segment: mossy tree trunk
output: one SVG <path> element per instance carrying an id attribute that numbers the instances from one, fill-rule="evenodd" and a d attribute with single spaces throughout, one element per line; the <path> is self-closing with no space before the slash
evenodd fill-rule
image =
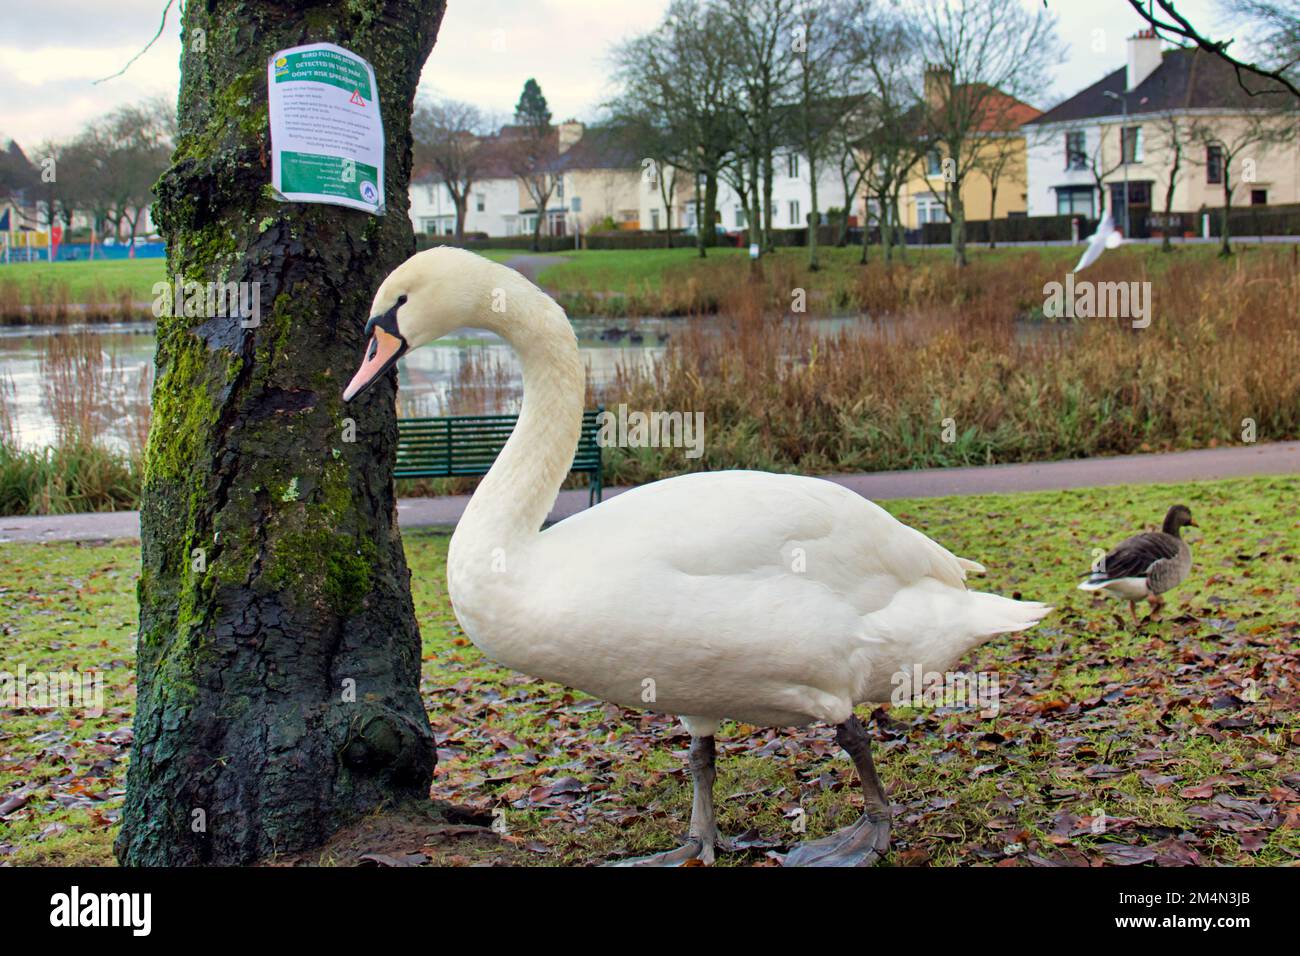
<path id="1" fill-rule="evenodd" d="M 184 7 L 178 148 L 158 187 L 156 215 L 168 246 L 168 272 L 173 281 L 258 283 L 261 323 L 208 315 L 159 318 L 151 431 L 144 476 L 137 713 L 118 857 L 123 864 L 236 864 L 315 845 L 356 816 L 405 797 L 426 797 L 436 754 L 419 692 L 420 644 L 396 516 L 391 464 L 396 440 L 393 376 L 345 411 L 340 393 L 363 355 L 363 329 L 375 287 L 415 248 L 408 210 L 412 97 L 445 9 L 442 0 L 360 0 L 291 4 L 269 0 L 193 0 Z M 386 217 L 329 205 L 280 203 L 271 198 L 266 59 L 276 50 L 314 41 L 334 42 L 368 59 L 375 67 L 386 140 Z"/>

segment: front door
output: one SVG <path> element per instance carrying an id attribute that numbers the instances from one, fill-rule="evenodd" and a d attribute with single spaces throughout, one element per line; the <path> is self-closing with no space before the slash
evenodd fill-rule
<path id="1" fill-rule="evenodd" d="M 1125 194 L 1125 182 L 1110 182 L 1111 208 L 1116 228 L 1126 231 L 1126 238 L 1146 238 L 1150 236 L 1150 229 L 1148 219 L 1151 209 L 1151 181 L 1130 181 L 1127 185 L 1127 198 Z M 1128 211 L 1128 229 L 1125 230 L 1125 207 Z"/>

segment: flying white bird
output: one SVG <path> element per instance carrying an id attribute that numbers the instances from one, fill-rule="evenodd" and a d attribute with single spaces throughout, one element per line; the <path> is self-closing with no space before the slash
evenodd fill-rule
<path id="1" fill-rule="evenodd" d="M 1077 273 L 1095 262 L 1105 249 L 1112 249 L 1118 247 L 1124 240 L 1123 235 L 1116 229 L 1111 212 L 1107 211 L 1097 230 L 1089 239 L 1088 246 L 1077 265 L 1073 271 Z"/>

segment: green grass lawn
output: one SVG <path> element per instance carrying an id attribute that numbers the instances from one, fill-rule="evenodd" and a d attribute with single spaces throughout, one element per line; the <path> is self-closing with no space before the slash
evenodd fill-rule
<path id="1" fill-rule="evenodd" d="M 18 286 L 24 301 L 29 301 L 32 287 L 50 288 L 57 284 L 67 285 L 70 302 L 78 303 L 115 296 L 120 289 L 129 289 L 133 301 L 144 302 L 153 301 L 153 284 L 166 279 L 165 259 L 160 258 L 132 259 L 44 263 L 20 263 L 0 264 L 0 284 L 11 282 Z"/>
<path id="2" fill-rule="evenodd" d="M 665 285 L 684 281 L 702 269 L 709 273 L 745 268 L 746 250 L 728 247 L 712 248 L 703 262 L 694 247 L 667 249 L 619 250 L 586 250 L 539 254 L 555 259 L 555 264 L 540 271 L 538 280 L 550 290 L 563 293 L 598 291 L 627 293 L 660 291 Z M 11 287 L 20 302 L 49 301 L 56 286 L 66 286 L 69 303 L 103 302 L 113 300 L 125 289 L 133 302 L 152 302 L 154 283 L 166 280 L 165 259 L 140 259 L 39 263 L 0 264 L 0 288 Z M 808 274 L 808 288 L 831 291 L 857 279 L 860 251 L 857 247 L 840 248 L 821 247 L 821 271 Z M 1013 258 L 1032 252 L 1065 265 L 1075 262 L 1081 247 L 1000 247 L 970 246 L 971 260 Z M 1172 260 L 1153 245 L 1138 245 L 1107 253 L 1110 258 L 1131 257 L 1144 260 L 1152 271 L 1158 271 Z M 769 269 L 778 264 L 804 270 L 808 251 L 801 248 L 780 248 L 764 261 Z M 948 262 L 952 253 L 947 247 L 910 247 L 906 259 L 911 264 Z M 1176 255 L 1213 258 L 1218 247 L 1200 245 L 1180 247 Z M 479 254 L 501 263 L 533 253 L 513 250 L 485 250 Z M 870 251 L 871 261 L 880 261 L 880 248 L 874 245 Z M 1244 245 L 1237 250 L 1249 256 L 1255 249 Z"/>
<path id="3" fill-rule="evenodd" d="M 1055 603 L 1056 611 L 1032 632 L 996 640 L 973 653 L 966 664 L 999 677 L 999 714 L 987 720 L 970 708 L 885 707 L 872 727 L 878 766 L 896 810 L 891 865 L 1152 863 L 1285 864 L 1300 858 L 1300 773 L 1293 758 L 1300 739 L 1300 669 L 1294 649 L 1300 636 L 1300 477 L 1280 477 L 1115 489 L 887 502 L 890 512 L 990 569 L 978 587 Z M 688 740 L 671 718 L 626 711 L 498 667 L 482 657 L 460 632 L 445 596 L 446 534 L 425 531 L 404 535 L 424 648 L 422 690 L 440 748 L 432 795 L 484 813 L 504 809 L 509 857 L 517 862 L 584 864 L 671 846 L 689 818 L 690 786 L 682 756 Z M 64 710 L 6 711 L 0 730 L 0 804 L 10 807 L 0 825 L 0 863 L 107 863 L 120 808 L 134 691 L 136 546 L 8 545 L 0 550 L 0 625 L 6 638 L 5 671 L 104 670 L 106 711 L 99 718 Z M 723 830 L 789 841 L 792 811 L 803 808 L 811 837 L 853 820 L 861 808 L 853 772 L 826 727 L 777 731 L 729 723 L 719 735 L 718 807 Z M 1175 500 L 1189 504 L 1203 529 L 1190 532 L 1195 558 L 1193 576 L 1173 593 L 1161 620 L 1133 627 L 1123 609 L 1073 589 L 1096 549 L 1158 521 Z M 422 848 L 435 862 L 458 864 L 500 853 L 491 841 L 464 840 L 448 849 Z M 721 864 L 767 862 L 761 845 Z"/>

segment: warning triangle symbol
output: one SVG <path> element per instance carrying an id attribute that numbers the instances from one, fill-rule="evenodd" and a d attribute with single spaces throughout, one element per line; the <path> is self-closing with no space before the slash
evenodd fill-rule
<path id="1" fill-rule="evenodd" d="M 360 97 L 359 89 L 355 89 L 350 99 L 350 104 L 361 106 L 365 106 L 365 101 Z"/>

